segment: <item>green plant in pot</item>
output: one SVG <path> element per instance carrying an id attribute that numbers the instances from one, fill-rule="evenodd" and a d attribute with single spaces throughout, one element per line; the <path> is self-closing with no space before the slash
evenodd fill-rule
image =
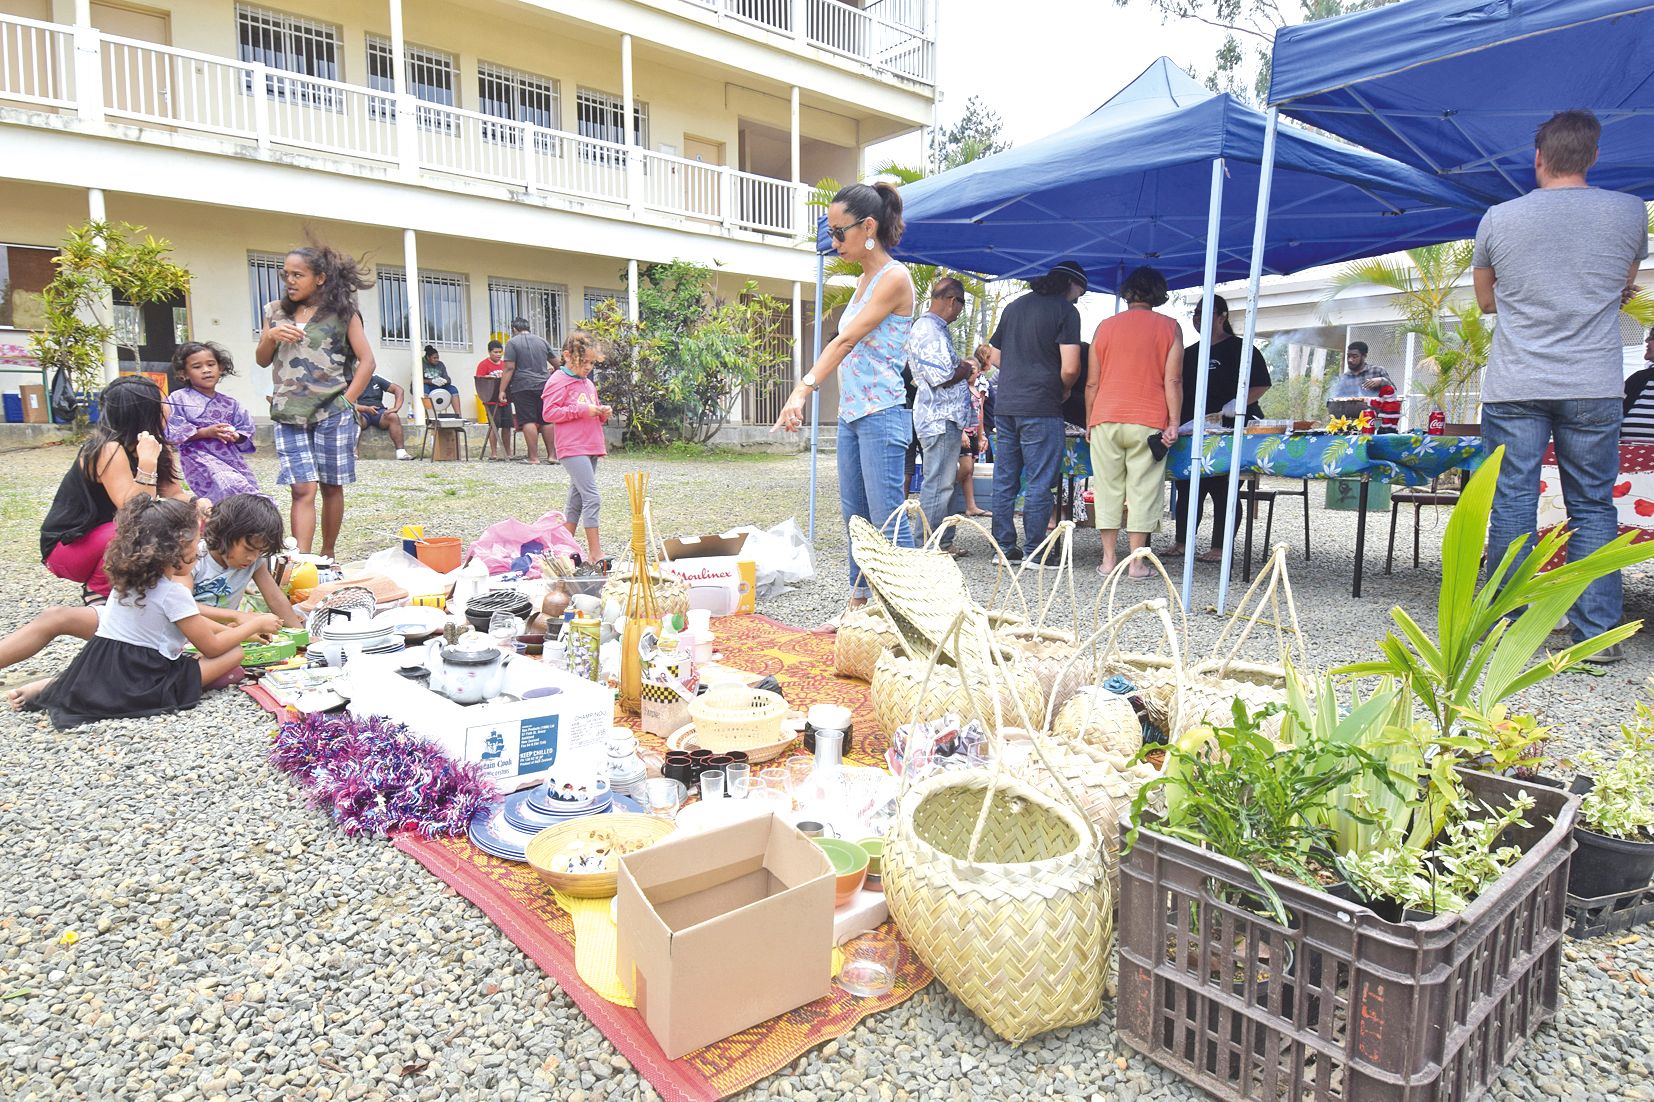
<path id="1" fill-rule="evenodd" d="M 1356 745 L 1337 745 L 1311 732 L 1285 747 L 1277 747 L 1262 731 L 1263 722 L 1281 709 L 1275 704 L 1251 713 L 1241 699 L 1233 701 L 1233 723 L 1192 732 L 1168 748 L 1161 775 L 1142 786 L 1134 800 L 1127 849 L 1134 843 L 1141 826 L 1233 859 L 1249 868 L 1266 914 L 1284 926 L 1290 923 L 1284 904 L 1264 873 L 1275 873 L 1318 887 L 1337 880 L 1335 836 L 1328 814 L 1332 794 L 1363 775 L 1384 773 L 1384 764 Z M 1148 806 L 1162 792 L 1166 801 L 1166 815 L 1146 823 Z"/>
<path id="2" fill-rule="evenodd" d="M 1539 725 L 1535 717 L 1527 714 L 1510 714 L 1508 706 L 1501 702 L 1485 713 L 1474 707 L 1461 707 L 1462 733 L 1438 740 L 1438 746 L 1465 754 L 1471 767 L 1515 779 L 1532 780 L 1539 778 L 1550 727 Z"/>
<path id="3" fill-rule="evenodd" d="M 1582 798 L 1579 819 L 1573 834 L 1578 847 L 1570 865 L 1569 894 L 1582 898 L 1595 899 L 1647 887 L 1654 876 L 1654 708 L 1638 701 L 1635 724 L 1622 726 L 1623 748 L 1618 758 L 1608 765 L 1596 751 L 1581 755 L 1581 764 L 1592 776 Z"/>
<path id="4" fill-rule="evenodd" d="M 1535 661 L 1552 629 L 1593 580 L 1654 558 L 1654 541 L 1632 545 L 1633 534 L 1624 534 L 1587 556 L 1543 573 L 1540 569 L 1565 547 L 1569 534 L 1564 528 L 1554 529 L 1526 551 L 1526 540 L 1516 540 L 1506 549 L 1486 549 L 1486 532 L 1503 456 L 1503 447 L 1496 449 L 1469 480 L 1447 524 L 1442 545 L 1443 567 L 1434 639 L 1400 606 L 1390 610 L 1395 629 L 1378 642 L 1383 659 L 1344 666 L 1335 673 L 1392 677 L 1406 684 L 1442 738 L 1451 739 L 1467 713 L 1488 716 L 1501 701 L 1574 667 L 1640 630 L 1641 620 L 1619 626 Z M 1484 550 L 1501 556 L 1485 584 L 1479 579 Z"/>
<path id="5" fill-rule="evenodd" d="M 1526 815 L 1536 805 L 1531 793 L 1519 792 L 1502 811 L 1474 802 L 1459 788 L 1454 794 L 1441 837 L 1429 848 L 1413 844 L 1398 831 L 1389 832 L 1380 846 L 1368 851 L 1346 853 L 1339 863 L 1350 882 L 1380 916 L 1394 921 L 1413 920 L 1462 911 L 1522 857 L 1521 847 L 1497 843 L 1508 828 L 1526 826 Z"/>

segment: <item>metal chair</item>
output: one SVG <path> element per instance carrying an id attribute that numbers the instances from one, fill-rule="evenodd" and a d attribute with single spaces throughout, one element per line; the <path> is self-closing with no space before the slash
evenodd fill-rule
<path id="1" fill-rule="evenodd" d="M 500 393 L 501 377 L 497 376 L 477 377 L 475 383 L 477 396 L 487 411 L 487 433 L 481 449 L 483 456 L 493 453 L 497 442 L 503 440 L 507 458 L 513 457 L 517 426 L 514 408 L 511 402 Z"/>
<path id="2" fill-rule="evenodd" d="M 1399 506 L 1412 505 L 1414 510 L 1413 527 L 1413 566 L 1416 570 L 1420 564 L 1420 551 L 1421 509 L 1427 505 L 1452 507 L 1459 500 L 1460 492 L 1439 488 L 1439 478 L 1433 478 L 1426 489 L 1397 491 L 1392 493 L 1391 502 L 1388 546 L 1384 574 L 1392 574 L 1395 539 Z"/>
<path id="3" fill-rule="evenodd" d="M 419 458 L 424 459 L 429 446 L 431 462 L 435 462 L 437 457 L 436 443 L 444 432 L 455 434 L 455 455 L 457 459 L 462 449 L 465 462 L 470 460 L 467 430 L 468 423 L 462 415 L 452 414 L 438 414 L 429 394 L 421 398 L 426 418 L 424 435 L 421 441 Z"/>
<path id="4" fill-rule="evenodd" d="M 1241 501 L 1252 505 L 1247 514 L 1247 527 L 1243 559 L 1244 577 L 1251 577 L 1253 530 L 1256 518 L 1256 504 L 1267 505 L 1264 549 L 1272 547 L 1273 512 L 1277 498 L 1300 498 L 1303 503 L 1304 545 L 1304 557 L 1307 562 L 1310 556 L 1309 479 L 1302 479 L 1298 490 L 1260 488 L 1259 476 L 1251 475 L 1242 480 L 1247 484 Z"/>

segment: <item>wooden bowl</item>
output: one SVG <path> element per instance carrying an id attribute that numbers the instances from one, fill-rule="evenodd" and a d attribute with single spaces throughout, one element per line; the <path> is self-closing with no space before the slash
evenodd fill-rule
<path id="1" fill-rule="evenodd" d="M 535 835 L 526 848 L 526 861 L 546 884 L 574 898 L 600 899 L 616 894 L 620 852 L 635 852 L 663 839 L 675 829 L 673 822 L 633 813 L 611 813 L 582 818 L 550 827 Z M 590 853 L 607 844 L 609 850 L 603 871 L 571 873 L 558 868 L 572 843 L 580 843 L 583 850 Z"/>

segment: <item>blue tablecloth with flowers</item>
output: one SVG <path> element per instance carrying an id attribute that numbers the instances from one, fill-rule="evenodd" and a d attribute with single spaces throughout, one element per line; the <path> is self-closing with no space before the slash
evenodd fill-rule
<path id="1" fill-rule="evenodd" d="M 1251 434 L 1242 436 L 1241 467 L 1243 473 L 1314 479 L 1365 478 L 1417 487 L 1453 468 L 1475 469 L 1486 456 L 1481 438 L 1415 433 L 1364 435 L 1297 433 L 1293 434 Z M 1231 471 L 1232 437 L 1228 432 L 1204 436 L 1201 477 Z M 1189 478 L 1192 437 L 1185 436 L 1168 452 L 1167 477 L 1180 480 Z"/>

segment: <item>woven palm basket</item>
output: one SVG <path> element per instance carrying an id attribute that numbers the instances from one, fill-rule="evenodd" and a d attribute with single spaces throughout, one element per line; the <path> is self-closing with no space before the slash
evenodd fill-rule
<path id="1" fill-rule="evenodd" d="M 964 578 L 952 556 L 938 550 L 896 547 L 866 520 L 853 516 L 848 524 L 853 555 L 865 581 L 901 639 L 905 654 L 919 659 L 939 650 L 956 664 L 964 661 L 978 669 L 986 668 L 987 612 L 973 601 Z M 955 631 L 956 621 L 963 617 L 963 630 Z"/>
<path id="2" fill-rule="evenodd" d="M 654 577 L 653 590 L 661 616 L 674 615 L 686 615 L 689 608 L 688 586 L 677 578 L 663 574 L 658 568 L 650 567 Z M 600 597 L 606 603 L 612 600 L 624 606 L 630 579 L 631 569 L 629 565 L 617 566 L 609 581 L 601 588 Z"/>
<path id="3" fill-rule="evenodd" d="M 1091 1022 L 1101 1011 L 1113 931 L 1113 898 L 1100 845 L 1083 816 L 1029 785 L 982 769 L 941 771 L 915 783 L 903 795 L 884 858 L 883 884 L 892 916 L 920 958 L 964 1004 L 1003 1039 L 1017 1045 L 1046 1031 Z"/>
<path id="4" fill-rule="evenodd" d="M 844 614 L 836 632 L 834 644 L 834 667 L 837 674 L 871 682 L 877 659 L 886 652 L 900 652 L 901 638 L 888 618 L 875 606 L 870 605 Z"/>
<path id="5" fill-rule="evenodd" d="M 1127 759 L 1135 755 L 1143 744 L 1142 723 L 1128 699 L 1098 686 L 1087 685 L 1080 687 L 1059 709 L 1053 727 L 1053 737 L 1061 743 L 1086 745 L 1104 753 Z"/>
<path id="6" fill-rule="evenodd" d="M 1071 662 L 1079 648 L 1073 632 L 1023 623 L 1000 627 L 994 637 L 1020 654 L 1022 667 L 1040 686 L 1046 703 L 1060 709 L 1086 681 L 1089 670 L 1083 665 Z"/>
<path id="7" fill-rule="evenodd" d="M 870 684 L 876 725 L 888 738 L 901 724 L 932 721 L 950 713 L 960 717 L 996 715 L 994 696 L 983 678 L 962 678 L 959 668 L 938 664 L 926 674 L 930 663 L 885 651 L 877 659 Z M 1023 714 L 1034 718 L 1044 714 L 1044 695 L 1036 680 L 1013 664 L 999 688 L 999 714 L 1010 718 Z M 1018 712 L 1019 702 L 1025 713 Z"/>

